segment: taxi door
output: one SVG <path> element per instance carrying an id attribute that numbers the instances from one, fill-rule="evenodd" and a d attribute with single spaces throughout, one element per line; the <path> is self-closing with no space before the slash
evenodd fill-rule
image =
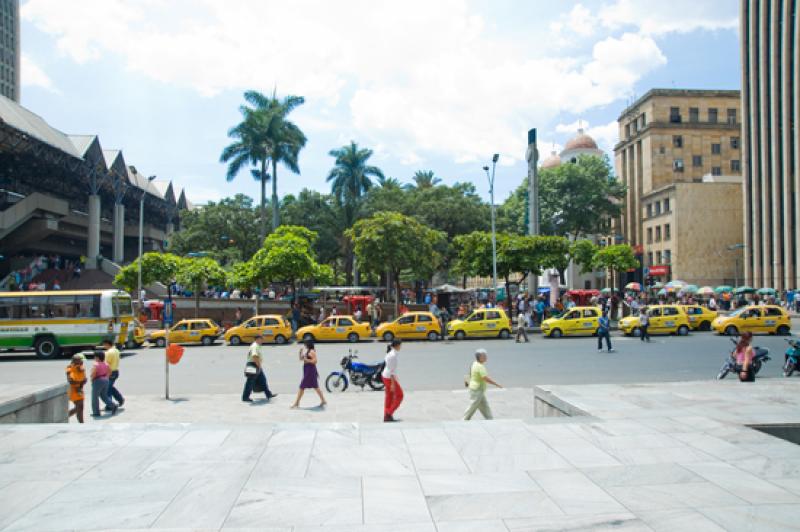
<path id="1" fill-rule="evenodd" d="M 395 336 L 402 338 L 413 338 L 415 335 L 415 315 L 406 315 L 401 317 L 397 320 Z"/>
<path id="2" fill-rule="evenodd" d="M 593 335 L 599 326 L 599 315 L 597 309 L 583 309 L 582 315 L 578 321 L 577 319 L 577 329 L 574 334 L 589 335 Z"/>
<path id="3" fill-rule="evenodd" d="M 673 332 L 677 330 L 678 324 L 678 319 L 680 315 L 680 310 L 676 307 L 669 306 L 662 309 L 662 330 L 665 332 Z"/>
<path id="4" fill-rule="evenodd" d="M 426 338 L 428 333 L 432 330 L 441 335 L 441 328 L 438 322 L 436 324 L 431 316 L 424 314 L 418 314 L 416 318 L 415 327 L 417 338 Z"/>
<path id="5" fill-rule="evenodd" d="M 499 335 L 500 331 L 504 326 L 501 313 L 496 310 L 486 310 L 486 317 L 483 323 L 483 334 L 487 336 L 495 336 Z"/>
<path id="6" fill-rule="evenodd" d="M 648 312 L 649 318 L 649 322 L 648 333 L 657 333 L 662 332 L 664 326 L 663 324 L 664 320 L 662 314 L 662 308 L 651 308 Z"/>
<path id="7" fill-rule="evenodd" d="M 274 318 L 264 318 L 261 327 L 261 333 L 263 337 L 269 341 L 274 341 L 276 335 L 281 324 L 278 319 Z"/>
<path id="8" fill-rule="evenodd" d="M 186 322 L 180 322 L 171 329 L 169 333 L 169 341 L 172 343 L 184 343 L 188 341 L 189 324 Z"/>
<path id="9" fill-rule="evenodd" d="M 319 324 L 319 334 L 317 335 L 317 339 L 322 340 L 331 340 L 336 338 L 337 317 L 331 317 L 326 319 Z"/>
<path id="10" fill-rule="evenodd" d="M 580 310 L 571 310 L 564 315 L 560 324 L 555 326 L 562 328 L 562 332 L 565 336 L 575 334 L 578 329 L 579 331 L 579 325 L 582 315 Z"/>
<path id="11" fill-rule="evenodd" d="M 464 329 L 467 335 L 479 336 L 485 334 L 485 332 L 483 324 L 485 315 L 485 311 L 480 310 L 474 312 L 467 320 L 464 326 Z"/>
<path id="12" fill-rule="evenodd" d="M 348 334 L 352 332 L 355 322 L 351 318 L 341 317 L 343 318 L 338 318 L 337 325 L 335 329 L 335 339 L 340 340 L 346 339 Z"/>
<path id="13" fill-rule="evenodd" d="M 768 307 L 763 307 L 763 314 L 760 332 L 772 333 L 777 332 L 777 328 L 783 315 L 781 309 L 777 307 Z"/>
<path id="14" fill-rule="evenodd" d="M 246 343 L 251 343 L 254 341 L 255 335 L 259 330 L 262 322 L 261 318 L 251 318 L 244 323 L 242 327 L 242 332 L 240 336 L 241 340 Z"/>
<path id="15" fill-rule="evenodd" d="M 764 331 L 764 326 L 763 309 L 755 306 L 744 311 L 741 316 L 741 325 L 739 328 L 740 332 L 745 332 L 745 331 L 753 333 Z"/>
<path id="16" fill-rule="evenodd" d="M 202 321 L 195 321 L 190 324 L 189 335 L 188 341 L 198 343 L 202 340 L 203 331 L 209 329 L 211 325 L 206 322 Z"/>

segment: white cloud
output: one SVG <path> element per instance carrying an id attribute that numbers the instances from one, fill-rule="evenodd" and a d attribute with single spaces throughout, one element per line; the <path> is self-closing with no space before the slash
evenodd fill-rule
<path id="1" fill-rule="evenodd" d="M 292 2 L 254 2 L 247 0 L 176 0 L 168 3 L 155 0 L 30 0 L 23 5 L 23 18 L 54 37 L 61 53 L 80 64 L 110 56 L 131 71 L 166 84 L 188 88 L 208 97 L 226 90 L 256 89 L 306 95 L 309 107 L 342 110 L 350 115 L 346 123 L 306 119 L 309 128 L 328 132 L 335 123 L 347 137 L 368 145 L 383 144 L 382 152 L 413 165 L 436 153 L 460 163 L 472 163 L 499 151 L 503 165 L 523 159 L 528 127 L 545 124 L 562 112 L 577 113 L 621 99 L 647 73 L 667 62 L 653 38 L 630 31 L 617 36 L 605 34 L 591 49 L 591 56 L 536 56 L 538 36 L 511 41 L 500 32 L 486 30 L 487 22 L 472 10 L 467 0 L 383 2 L 297 0 Z M 596 35 L 598 16 L 579 3 L 559 19 L 563 30 L 585 38 Z M 624 26 L 639 8 L 623 0 L 603 11 L 605 25 Z"/>
<path id="2" fill-rule="evenodd" d="M 22 86 L 27 87 L 38 87 L 54 93 L 60 93 L 54 85 L 50 77 L 26 54 L 22 53 L 20 58 L 21 82 Z"/>
<path id="3" fill-rule="evenodd" d="M 613 4 L 603 7 L 599 13 L 600 20 L 607 28 L 636 27 L 640 33 L 651 35 L 660 35 L 673 32 L 682 33 L 698 30 L 738 30 L 738 16 L 739 2 L 730 0 L 617 0 Z"/>
<path id="4" fill-rule="evenodd" d="M 580 39 L 584 39 L 594 35 L 596 31 L 596 27 L 598 23 L 597 15 L 581 4 L 576 4 L 569 12 L 562 15 L 550 24 L 549 28 L 555 41 L 554 44 L 558 47 L 565 47 L 574 45 L 578 43 Z"/>

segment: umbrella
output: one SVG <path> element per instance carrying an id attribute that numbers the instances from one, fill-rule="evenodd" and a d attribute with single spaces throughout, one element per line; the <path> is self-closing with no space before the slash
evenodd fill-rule
<path id="1" fill-rule="evenodd" d="M 733 287 L 732 287 L 728 285 L 721 285 L 714 288 L 714 292 L 719 294 L 720 293 L 728 293 L 733 291 Z"/>
<path id="2" fill-rule="evenodd" d="M 712 296 L 715 292 L 713 288 L 709 286 L 703 286 L 695 291 L 696 294 L 702 296 Z"/>
<path id="3" fill-rule="evenodd" d="M 664 284 L 660 282 L 657 282 L 652 285 L 651 289 L 660 289 L 664 287 Z"/>
<path id="4" fill-rule="evenodd" d="M 737 295 L 744 294 L 750 294 L 755 292 L 756 290 L 753 288 L 749 286 L 741 286 L 736 288 L 733 292 Z"/>
<path id="5" fill-rule="evenodd" d="M 772 288 L 761 288 L 757 290 L 757 294 L 762 295 L 768 296 L 772 296 L 776 295 L 776 290 Z"/>
<path id="6" fill-rule="evenodd" d="M 661 296 L 662 295 L 666 295 L 667 293 L 667 289 L 665 288 L 661 288 L 657 293 L 657 295 Z"/>
<path id="7" fill-rule="evenodd" d="M 632 283 L 628 283 L 625 287 L 626 290 L 634 291 L 639 292 L 637 291 L 641 291 L 641 284 L 637 282 L 630 282 Z"/>
<path id="8" fill-rule="evenodd" d="M 611 288 L 603 288 L 600 292 L 605 295 L 608 294 L 609 294 L 613 291 L 612 290 Z"/>
<path id="9" fill-rule="evenodd" d="M 681 291 L 686 293 L 693 294 L 697 292 L 698 288 L 698 286 L 693 284 L 691 284 L 684 286 L 681 290 Z"/>
<path id="10" fill-rule="evenodd" d="M 688 284 L 683 281 L 678 280 L 674 280 L 669 282 L 665 285 L 668 287 L 681 288 Z"/>

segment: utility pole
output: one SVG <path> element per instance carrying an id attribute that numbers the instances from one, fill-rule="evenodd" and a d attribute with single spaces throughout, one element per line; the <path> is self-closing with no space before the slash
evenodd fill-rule
<path id="1" fill-rule="evenodd" d="M 484 166 L 483 168 L 486 173 L 489 184 L 491 215 L 491 231 L 492 249 L 493 285 L 492 289 L 494 296 L 493 304 L 497 305 L 497 263 L 496 240 L 495 217 L 494 184 L 496 164 L 499 159 L 499 154 L 494 154 L 492 160 L 492 171 L 490 175 L 488 166 Z M 509 294 L 506 294 L 506 299 L 508 302 Z"/>
<path id="2" fill-rule="evenodd" d="M 539 188 L 538 177 L 538 151 L 536 141 L 536 128 L 533 128 L 528 131 L 528 146 L 526 154 L 526 159 L 528 163 L 528 225 L 529 235 L 533 236 L 538 235 L 540 231 L 539 222 L 539 196 L 538 192 Z M 534 297 L 538 296 L 538 278 L 535 274 L 531 273 L 528 279 L 528 290 L 529 296 Z"/>

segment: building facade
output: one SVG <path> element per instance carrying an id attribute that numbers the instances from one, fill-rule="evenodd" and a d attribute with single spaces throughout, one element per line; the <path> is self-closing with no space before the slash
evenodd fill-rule
<path id="1" fill-rule="evenodd" d="M 0 0 L 0 95 L 18 102 L 20 101 L 20 38 L 19 15 L 19 0 Z"/>
<path id="2" fill-rule="evenodd" d="M 798 25 L 798 0 L 741 0 L 742 88 L 744 171 L 744 241 L 746 282 L 753 286 L 773 287 L 780 290 L 800 287 L 800 170 L 800 50 L 800 29 Z"/>
<path id="3" fill-rule="evenodd" d="M 741 235 L 729 242 L 721 228 L 741 219 L 741 203 L 730 196 L 731 191 L 741 190 L 741 167 L 742 163 L 740 91 L 712 90 L 653 89 L 624 110 L 618 119 L 620 140 L 614 150 L 617 176 L 628 186 L 623 216 L 614 223 L 615 241 L 633 245 L 643 267 L 631 278 L 641 281 L 649 274 L 661 281 L 676 279 L 707 284 L 734 274 L 739 256 L 726 248 L 741 243 Z M 695 224 L 702 222 L 702 226 L 686 225 L 683 217 L 691 214 Z M 693 229 L 678 232 L 676 223 Z M 720 233 L 720 239 L 709 239 L 708 235 Z M 693 213 L 695 208 L 715 215 Z M 669 232 L 669 240 L 665 240 L 665 232 Z M 700 204 L 695 198 L 705 198 Z"/>

